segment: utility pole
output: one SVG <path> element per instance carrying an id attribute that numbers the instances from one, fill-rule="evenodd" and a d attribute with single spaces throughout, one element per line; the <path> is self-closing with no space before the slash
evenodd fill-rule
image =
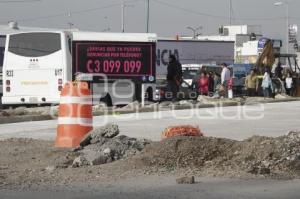
<path id="1" fill-rule="evenodd" d="M 121 6 L 121 30 L 123 34 L 125 31 L 125 8 L 128 7 L 135 7 L 133 5 L 129 5 L 125 4 L 124 0 Z"/>
<path id="2" fill-rule="evenodd" d="M 289 53 L 289 45 L 290 47 L 289 38 L 290 40 L 289 35 L 290 31 L 289 30 L 290 25 L 289 22 L 290 24 L 289 17 L 289 4 L 290 2 L 286 0 L 287 1 L 281 1 L 274 3 L 274 6 L 285 6 L 286 8 L 286 51 L 288 55 Z"/>
<path id="3" fill-rule="evenodd" d="M 124 15 L 125 9 L 125 7 L 124 0 L 121 6 L 122 10 L 121 11 L 121 30 L 123 34 L 125 31 L 125 18 L 124 20 L 125 16 L 124 17 L 125 13 Z"/>
<path id="4" fill-rule="evenodd" d="M 287 39 L 286 37 L 287 43 L 286 41 L 287 49 L 287 54 L 289 54 L 289 50 L 290 42 L 289 44 L 290 40 L 289 42 L 290 39 L 289 34 L 290 36 L 290 31 L 289 16 L 289 3 L 290 2 L 286 1 L 286 16 L 287 30 L 287 36 L 286 34 Z"/>
<path id="5" fill-rule="evenodd" d="M 229 0 L 229 25 L 232 25 L 232 0 Z"/>
<path id="6" fill-rule="evenodd" d="M 146 27 L 147 33 L 149 33 L 149 28 L 150 14 L 150 0 L 147 0 L 147 29 Z"/>

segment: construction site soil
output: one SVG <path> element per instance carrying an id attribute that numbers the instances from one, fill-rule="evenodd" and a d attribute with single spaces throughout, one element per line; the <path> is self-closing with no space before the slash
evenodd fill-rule
<path id="1" fill-rule="evenodd" d="M 290 132 L 289 134 L 280 137 L 274 138 L 255 136 L 243 141 L 238 141 L 226 139 L 209 137 L 175 137 L 164 140 L 160 142 L 151 142 L 140 152 L 116 161 L 105 164 L 93 166 L 72 167 L 73 161 L 80 155 L 80 151 L 76 150 L 58 149 L 53 147 L 53 142 L 28 139 L 11 139 L 0 141 L 0 189 L 21 190 L 25 190 L 35 188 L 54 186 L 71 186 L 77 183 L 90 183 L 103 181 L 108 182 L 113 182 L 119 179 L 151 175 L 193 176 L 200 177 L 222 177 L 243 178 L 247 179 L 256 178 L 269 178 L 281 180 L 300 178 L 300 132 Z"/>

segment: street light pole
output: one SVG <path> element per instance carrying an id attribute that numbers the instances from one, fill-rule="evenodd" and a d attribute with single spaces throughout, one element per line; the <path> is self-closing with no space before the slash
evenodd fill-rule
<path id="1" fill-rule="evenodd" d="M 125 15 L 124 17 L 125 13 L 124 15 L 125 9 L 125 7 L 124 0 L 121 6 L 122 10 L 121 11 L 121 30 L 123 34 L 125 31 Z"/>
<path id="2" fill-rule="evenodd" d="M 195 28 L 189 26 L 189 27 L 186 28 L 190 30 L 193 32 L 193 39 L 196 39 L 197 35 L 197 31 L 202 29 L 203 27 L 202 26 Z"/>
<path id="3" fill-rule="evenodd" d="M 289 20 L 289 1 L 287 0 L 284 3 L 283 1 L 274 3 L 275 6 L 284 6 L 282 5 L 286 6 L 286 51 L 288 55 L 289 53 L 289 44 L 290 46 L 289 39 L 290 39 L 289 36 L 289 25 L 290 27 Z"/>
<path id="4" fill-rule="evenodd" d="M 147 0 L 147 29 L 146 27 L 147 33 L 149 33 L 149 28 L 150 14 L 150 0 Z"/>
<path id="5" fill-rule="evenodd" d="M 132 5 L 125 4 L 124 0 L 121 6 L 121 25 L 122 23 L 121 28 L 122 33 L 126 32 L 125 31 L 125 8 L 128 7 L 135 7 Z"/>

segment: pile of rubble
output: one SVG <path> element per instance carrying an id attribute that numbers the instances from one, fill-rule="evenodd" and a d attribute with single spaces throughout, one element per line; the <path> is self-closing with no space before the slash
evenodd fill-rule
<path id="1" fill-rule="evenodd" d="M 220 138 L 204 137 L 177 137 L 166 139 L 161 142 L 153 143 L 146 147 L 140 155 L 133 157 L 135 162 L 140 165 L 144 165 L 148 168 L 155 169 L 169 168 L 178 169 L 189 168 L 193 170 L 200 170 L 204 172 L 211 171 L 212 175 L 227 175 L 238 176 L 242 173 L 252 175 L 267 175 L 275 177 L 282 176 L 300 178 L 300 132 L 289 132 L 287 135 L 275 138 L 255 136 L 243 141 L 238 141 Z"/>
<path id="2" fill-rule="evenodd" d="M 119 134 L 119 129 L 117 125 L 113 124 L 109 124 L 103 127 L 95 128 L 88 134 L 84 138 L 81 142 L 80 146 L 77 150 L 80 154 L 73 162 L 72 167 L 78 167 L 92 165 L 99 165 L 108 163 L 128 157 L 136 154 L 143 150 L 146 145 L 150 143 L 150 141 L 144 139 L 140 139 L 132 138 L 122 135 L 118 136 Z"/>

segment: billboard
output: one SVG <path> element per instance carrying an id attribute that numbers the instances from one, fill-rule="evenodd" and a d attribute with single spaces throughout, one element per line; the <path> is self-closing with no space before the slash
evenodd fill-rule
<path id="1" fill-rule="evenodd" d="M 234 60 L 234 42 L 220 41 L 206 41 L 178 40 L 180 41 L 174 40 L 158 40 L 157 46 L 156 59 L 156 66 L 157 76 L 161 77 L 166 75 L 167 73 L 168 58 L 170 54 L 174 54 L 179 60 L 183 64 L 217 64 L 224 63 L 233 64 Z"/>
<path id="2" fill-rule="evenodd" d="M 289 43 L 297 43 L 298 26 L 296 25 L 289 25 Z"/>
<path id="3" fill-rule="evenodd" d="M 108 78 L 113 79 L 131 79 L 136 81 L 147 82 L 154 82 L 156 73 L 155 68 L 155 43 L 141 42 L 104 42 L 82 41 L 73 42 L 73 75 L 81 73 L 88 74 L 88 75 L 95 74 L 105 74 Z M 102 81 L 99 79 L 93 79 L 93 81 Z"/>

